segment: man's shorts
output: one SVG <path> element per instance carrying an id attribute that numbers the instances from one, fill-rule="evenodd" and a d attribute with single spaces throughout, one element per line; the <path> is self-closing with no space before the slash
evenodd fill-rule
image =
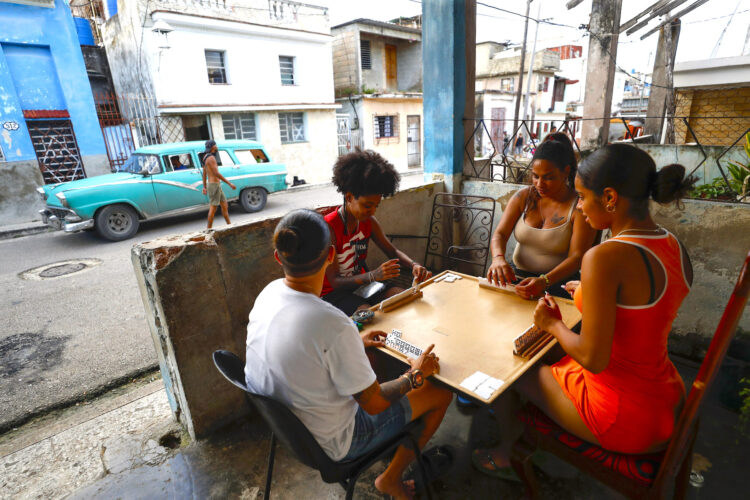
<path id="1" fill-rule="evenodd" d="M 222 202 L 226 202 L 227 200 L 221 188 L 221 183 L 219 182 L 214 183 L 210 181 L 207 185 L 207 192 L 209 199 L 209 204 L 213 206 L 218 206 Z"/>
<path id="2" fill-rule="evenodd" d="M 412 418 L 412 410 L 408 397 L 404 396 L 381 413 L 374 415 L 369 415 L 360 405 L 355 416 L 355 425 L 352 440 L 349 451 L 342 461 L 352 460 L 371 451 L 384 442 L 399 433 Z"/>

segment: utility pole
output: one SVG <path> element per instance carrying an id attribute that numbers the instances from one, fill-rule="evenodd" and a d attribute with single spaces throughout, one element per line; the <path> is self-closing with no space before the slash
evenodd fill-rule
<path id="1" fill-rule="evenodd" d="M 681 24 L 679 19 L 672 19 L 669 23 L 661 27 L 656 52 L 652 74 L 652 82 L 644 131 L 645 135 L 652 135 L 657 143 L 667 140 L 673 133 L 668 130 L 665 137 L 661 137 L 664 126 L 664 116 L 671 116 L 674 112 L 674 95 L 672 74 L 675 56 L 679 38 Z"/>
<path id="2" fill-rule="evenodd" d="M 516 98 L 514 114 L 514 119 L 513 132 L 517 130 L 518 126 L 522 87 L 523 83 L 524 66 L 526 49 L 528 27 L 529 19 L 530 5 L 532 0 L 527 0 L 524 34 L 521 52 L 520 62 L 519 81 Z M 511 139 L 514 145 L 517 136 L 512 136 Z"/>
<path id="3" fill-rule="evenodd" d="M 534 40 L 532 46 L 530 61 L 528 72 L 526 89 L 524 103 L 523 120 L 526 120 L 528 115 L 528 110 L 530 103 L 530 91 L 532 80 L 537 40 L 538 36 L 539 22 L 541 11 L 542 0 L 539 0 Z"/>

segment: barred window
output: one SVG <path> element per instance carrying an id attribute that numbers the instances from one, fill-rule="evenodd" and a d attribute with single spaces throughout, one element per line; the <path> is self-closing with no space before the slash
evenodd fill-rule
<path id="1" fill-rule="evenodd" d="M 372 69 L 371 60 L 371 44 L 370 40 L 360 40 L 361 65 L 361 69 Z"/>
<path id="2" fill-rule="evenodd" d="M 304 119 L 304 113 L 298 112 L 292 113 L 279 113 L 279 122 L 281 144 L 300 142 L 306 142 L 306 133 Z"/>
<path id="3" fill-rule="evenodd" d="M 227 83 L 225 60 L 225 53 L 221 51 L 205 50 L 205 55 L 208 77 L 209 83 L 214 84 L 226 84 Z"/>
<path id="4" fill-rule="evenodd" d="M 236 114 L 222 114 L 222 120 L 225 139 L 234 139 L 257 140 L 256 130 L 255 113 L 238 113 Z"/>
<path id="5" fill-rule="evenodd" d="M 374 129 L 374 135 L 375 139 L 395 137 L 398 137 L 398 123 L 397 116 L 389 115 L 391 116 L 374 116 L 374 121 L 373 125 Z"/>
<path id="6" fill-rule="evenodd" d="M 501 78 L 500 90 L 507 91 L 514 91 L 514 78 Z"/>
<path id="7" fill-rule="evenodd" d="M 279 63 L 280 67 L 281 81 L 282 85 L 295 85 L 294 70 L 294 57 L 286 56 L 279 56 Z"/>

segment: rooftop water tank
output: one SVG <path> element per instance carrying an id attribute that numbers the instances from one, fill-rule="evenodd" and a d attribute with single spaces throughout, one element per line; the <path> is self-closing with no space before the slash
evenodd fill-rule
<path id="1" fill-rule="evenodd" d="M 118 11 L 117 0 L 106 0 L 107 14 L 107 18 L 109 18 L 117 14 Z"/>

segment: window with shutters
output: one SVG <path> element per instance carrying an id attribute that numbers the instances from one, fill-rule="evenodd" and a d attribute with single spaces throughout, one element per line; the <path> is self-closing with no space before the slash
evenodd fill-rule
<path id="1" fill-rule="evenodd" d="M 398 131 L 398 115 L 393 115 L 379 116 L 375 115 L 373 119 L 374 138 L 378 144 L 381 140 L 386 139 L 391 143 L 390 139 L 398 139 L 399 134 Z"/>
<path id="2" fill-rule="evenodd" d="M 294 57 L 288 56 L 279 56 L 279 61 L 281 80 L 282 85 L 295 85 L 294 64 Z"/>
<path id="3" fill-rule="evenodd" d="M 224 131 L 224 135 L 225 139 L 236 139 L 257 140 L 256 130 L 255 113 L 238 113 L 236 114 L 222 114 L 222 120 Z"/>
<path id="4" fill-rule="evenodd" d="M 500 90 L 505 91 L 514 91 L 514 78 L 502 78 L 501 81 L 500 86 Z"/>
<path id="5" fill-rule="evenodd" d="M 205 50 L 205 55 L 208 77 L 209 83 L 214 84 L 228 84 L 225 61 L 225 54 L 223 51 Z"/>
<path id="6" fill-rule="evenodd" d="M 284 144 L 302 142 L 306 142 L 306 130 L 305 126 L 304 113 L 298 112 L 293 113 L 278 113 L 281 143 Z"/>
<path id="7" fill-rule="evenodd" d="M 372 69 L 371 58 L 371 44 L 370 40 L 360 40 L 361 65 L 361 69 Z"/>

